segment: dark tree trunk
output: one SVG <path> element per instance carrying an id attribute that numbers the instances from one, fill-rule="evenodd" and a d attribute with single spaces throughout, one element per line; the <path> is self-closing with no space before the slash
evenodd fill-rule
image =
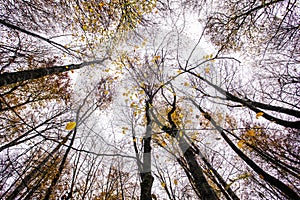
<path id="1" fill-rule="evenodd" d="M 151 147 L 152 121 L 150 115 L 150 110 L 152 103 L 151 99 L 150 101 L 146 101 L 146 117 L 147 121 L 146 134 L 144 138 L 144 146 L 143 159 L 142 168 L 140 173 L 142 182 L 141 183 L 141 200 L 150 200 L 152 199 L 151 195 L 151 191 L 154 179 L 152 175 L 151 168 Z"/>
<path id="2" fill-rule="evenodd" d="M 217 196 L 214 191 L 208 183 L 202 170 L 199 164 L 196 159 L 196 155 L 193 148 L 189 145 L 185 139 L 181 137 L 179 140 L 179 145 L 181 149 L 182 152 L 184 152 L 184 157 L 188 165 L 189 171 L 194 180 L 194 183 L 197 190 L 200 195 L 202 200 L 218 200 Z"/>
<path id="3" fill-rule="evenodd" d="M 209 114 L 204 111 L 201 107 L 196 105 L 195 102 L 193 102 L 204 116 L 206 119 L 210 120 L 210 121 L 215 128 L 216 128 L 223 138 L 227 143 L 240 158 L 242 159 L 259 175 L 268 183 L 279 190 L 281 193 L 290 199 L 300 199 L 300 196 L 288 186 L 278 179 L 269 174 L 261 168 L 252 160 L 237 147 L 227 136 L 221 127 L 217 125 L 215 121 L 213 120 Z"/>
<path id="4" fill-rule="evenodd" d="M 193 180 L 194 187 L 197 191 L 196 192 L 200 195 L 202 200 L 217 200 L 218 198 L 214 191 L 208 183 L 203 172 L 201 167 L 197 161 L 195 151 L 182 135 L 181 136 L 180 131 L 177 127 L 172 118 L 172 114 L 175 112 L 176 108 L 176 95 L 174 95 L 173 98 L 172 109 L 168 112 L 167 117 L 168 115 L 168 122 L 170 123 L 170 127 L 164 126 L 162 126 L 161 130 L 167 133 L 171 136 L 175 138 L 179 142 L 179 146 L 181 150 L 181 151 L 184 155 L 185 161 L 186 159 L 188 169 L 184 170 L 186 171 L 188 177 L 192 178 L 189 180 Z"/>
<path id="5" fill-rule="evenodd" d="M 219 174 L 217 170 L 215 170 L 213 166 L 210 163 L 204 156 L 197 147 L 193 145 L 197 153 L 201 158 L 202 160 L 208 168 L 213 174 L 217 179 L 219 183 L 214 182 L 218 185 L 218 186 L 220 190 L 221 190 L 223 194 L 227 199 L 234 200 L 239 200 L 239 199 L 234 192 L 228 185 L 221 175 Z"/>
<path id="6" fill-rule="evenodd" d="M 275 111 L 280 113 L 284 113 L 293 116 L 298 117 L 300 116 L 300 112 L 297 110 L 290 109 L 286 108 L 281 108 L 277 106 L 274 106 L 261 103 L 252 101 L 248 99 L 245 100 L 235 96 L 229 92 L 214 84 L 202 77 L 193 72 L 189 71 L 188 70 L 189 73 L 203 81 L 215 89 L 226 97 L 226 100 L 229 100 L 235 102 L 240 103 L 244 106 L 248 107 L 251 110 L 257 113 L 263 111 L 260 109 Z M 263 117 L 268 120 L 283 126 L 293 128 L 300 129 L 300 121 L 289 121 L 281 119 L 278 118 L 266 113 L 264 113 L 262 117 Z"/>
<path id="7" fill-rule="evenodd" d="M 9 197 L 5 198 L 8 200 L 12 200 L 16 199 L 22 190 L 29 185 L 30 182 L 40 170 L 53 156 L 61 147 L 67 140 L 67 139 L 70 135 L 70 132 L 64 139 L 64 141 L 58 144 L 56 148 L 51 151 L 41 163 L 37 166 L 28 174 L 23 178 L 21 182 L 14 190 Z"/>
<path id="8" fill-rule="evenodd" d="M 45 197 L 42 199 L 46 200 L 50 199 L 50 197 L 54 189 L 54 188 L 58 181 L 61 176 L 63 170 L 65 166 L 65 164 L 67 160 L 69 153 L 74 143 L 76 136 L 76 128 L 73 132 L 73 136 L 72 137 L 69 145 L 66 151 L 60 164 L 59 168 L 57 172 L 52 180 L 50 185 L 46 192 Z"/>
<path id="9" fill-rule="evenodd" d="M 78 69 L 88 65 L 101 63 L 107 59 L 105 57 L 104 59 L 91 61 L 89 62 L 85 62 L 78 64 L 73 64 L 61 66 L 57 66 L 46 68 L 41 68 L 33 70 L 29 70 L 14 72 L 0 74 L 0 87 L 3 86 L 23 81 L 40 78 L 49 75 L 65 72 L 72 70 Z"/>

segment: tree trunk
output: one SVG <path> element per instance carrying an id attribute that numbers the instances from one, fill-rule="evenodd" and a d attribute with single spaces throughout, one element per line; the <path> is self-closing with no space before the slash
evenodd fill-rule
<path id="1" fill-rule="evenodd" d="M 82 67 L 87 66 L 93 64 L 97 64 L 101 63 L 106 60 L 106 58 L 102 58 L 104 59 L 91 61 L 89 62 L 85 62 L 78 64 L 73 64 L 61 66 L 57 66 L 46 68 L 41 68 L 33 70 L 29 70 L 14 72 L 0 74 L 0 87 L 3 86 L 23 81 L 40 78 L 45 76 L 59 73 L 82 68 Z"/>
<path id="2" fill-rule="evenodd" d="M 259 175 L 268 183 L 279 190 L 283 194 L 290 199 L 300 199 L 300 196 L 288 186 L 284 183 L 278 179 L 269 174 L 261 168 L 252 160 L 237 147 L 235 145 L 227 136 L 221 127 L 217 125 L 215 121 L 213 120 L 209 114 L 204 111 L 201 107 L 196 105 L 195 102 L 193 102 L 204 116 L 206 119 L 210 120 L 210 121 L 215 128 L 216 128 L 223 138 L 236 154 L 247 163 L 248 167 L 249 166 Z"/>
<path id="3" fill-rule="evenodd" d="M 262 103 L 256 102 L 254 102 L 250 100 L 245 100 L 235 96 L 227 91 L 226 91 L 220 87 L 214 84 L 202 77 L 193 72 L 189 71 L 188 72 L 194 76 L 195 76 L 217 90 L 217 91 L 226 96 L 226 100 L 234 101 L 235 102 L 240 103 L 244 106 L 248 107 L 248 108 L 256 113 L 261 112 L 262 112 L 261 108 L 262 109 L 274 111 L 287 114 L 293 116 L 298 117 L 300 116 L 300 112 L 296 110 L 285 108 L 281 108 L 277 106 L 267 105 Z M 285 127 L 300 129 L 300 121 L 289 121 L 281 119 L 278 118 L 266 113 L 264 113 L 262 117 L 263 117 L 268 120 L 276 123 Z"/>
<path id="4" fill-rule="evenodd" d="M 143 159 L 142 168 L 140 173 L 142 182 L 141 183 L 141 200 L 150 200 L 152 199 L 151 195 L 151 191 L 154 179 L 152 175 L 151 168 L 151 147 L 152 121 L 150 115 L 150 108 L 152 104 L 152 100 L 148 100 L 147 102 L 146 100 L 146 117 L 147 121 L 146 134 L 144 138 L 144 146 Z"/>
<path id="5" fill-rule="evenodd" d="M 14 190 L 9 197 L 5 198 L 8 200 L 12 200 L 16 199 L 22 190 L 29 185 L 30 182 L 44 165 L 48 162 L 51 158 L 61 147 L 70 135 L 69 133 L 64 139 L 64 142 L 59 143 L 56 148 L 51 151 L 38 166 L 37 166 L 28 174 L 24 177 L 20 183 Z"/>
<path id="6" fill-rule="evenodd" d="M 194 183 L 196 188 L 201 196 L 201 200 L 218 200 L 217 196 L 214 191 L 208 183 L 203 172 L 196 159 L 196 156 L 194 151 L 184 138 L 180 137 L 179 141 L 179 145 L 180 147 L 182 152 L 184 152 L 184 157 L 188 165 L 190 174 L 191 174 L 194 180 Z M 188 147 L 187 149 L 185 148 Z"/>

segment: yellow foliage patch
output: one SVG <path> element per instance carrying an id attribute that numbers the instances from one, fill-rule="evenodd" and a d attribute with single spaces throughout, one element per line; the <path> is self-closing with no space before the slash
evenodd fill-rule
<path id="1" fill-rule="evenodd" d="M 68 122 L 66 125 L 66 130 L 73 130 L 76 126 L 76 122 Z"/>
<path id="2" fill-rule="evenodd" d="M 256 135 L 255 132 L 255 130 L 251 129 L 252 130 L 248 130 L 246 133 L 246 135 L 253 137 Z"/>
<path id="3" fill-rule="evenodd" d="M 210 73 L 210 67 L 207 67 L 203 70 L 205 70 L 205 73 Z"/>
<path id="4" fill-rule="evenodd" d="M 239 148 L 243 148 L 245 143 L 245 140 L 239 140 L 237 144 L 237 145 Z"/>

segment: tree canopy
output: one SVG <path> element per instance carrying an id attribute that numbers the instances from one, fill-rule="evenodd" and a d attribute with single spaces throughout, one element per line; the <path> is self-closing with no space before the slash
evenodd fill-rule
<path id="1" fill-rule="evenodd" d="M 299 65 L 300 5 L 297 0 L 268 0 L 209 1 L 103 0 L 4 0 L 0 5 L 0 164 L 0 199 L 82 199 L 101 200 L 138 199 L 143 200 L 176 199 L 225 199 L 229 200 L 248 199 L 300 199 L 299 131 L 300 127 L 300 69 Z"/>

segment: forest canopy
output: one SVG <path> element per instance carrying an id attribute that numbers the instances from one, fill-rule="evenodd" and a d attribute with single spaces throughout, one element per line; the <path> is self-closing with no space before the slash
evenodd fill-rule
<path id="1" fill-rule="evenodd" d="M 300 159 L 299 155 L 300 131 L 300 2 L 296 0 L 238 0 L 234 1 L 154 0 L 1 0 L 0 9 L 0 199 L 72 199 L 105 200 L 134 199 L 138 200 L 181 199 L 230 200 L 247 199 L 300 199 Z"/>

